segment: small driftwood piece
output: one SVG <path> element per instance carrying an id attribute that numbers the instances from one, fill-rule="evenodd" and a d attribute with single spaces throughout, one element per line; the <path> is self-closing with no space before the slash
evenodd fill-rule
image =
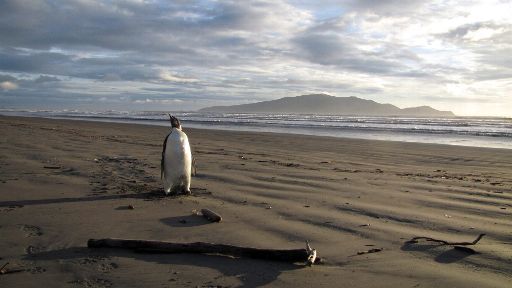
<path id="1" fill-rule="evenodd" d="M 26 270 L 22 269 L 6 269 L 6 268 L 9 263 L 10 262 L 6 262 L 0 269 L 0 275 L 9 274 L 14 273 L 23 272 Z"/>
<path id="2" fill-rule="evenodd" d="M 311 266 L 314 264 L 317 258 L 317 256 L 316 249 L 311 248 L 308 241 L 306 241 L 306 252 L 308 253 L 307 262 L 306 260 L 306 265 Z"/>
<path id="3" fill-rule="evenodd" d="M 361 255 L 366 254 L 375 253 L 383 251 L 383 248 L 372 248 L 374 249 L 370 249 L 365 251 L 359 251 L 358 250 L 357 255 Z"/>
<path id="4" fill-rule="evenodd" d="M 428 237 L 415 237 L 408 241 L 408 243 L 417 243 L 419 239 L 420 240 L 425 240 L 425 241 L 441 243 L 441 245 L 460 246 L 465 246 L 474 245 L 478 243 L 486 234 L 480 234 L 474 241 L 470 242 L 451 242 L 439 239 L 432 238 Z"/>
<path id="5" fill-rule="evenodd" d="M 5 267 L 10 263 L 8 262 L 4 264 L 0 269 L 0 274 L 4 274 L 5 270 L 6 272 Z"/>
<path id="6" fill-rule="evenodd" d="M 89 248 L 120 248 L 133 250 L 137 252 L 150 253 L 186 253 L 209 254 L 218 254 L 236 257 L 245 257 L 277 261 L 290 262 L 303 262 L 309 265 L 322 263 L 322 259 L 316 256 L 316 250 L 311 248 L 308 242 L 305 249 L 291 249 L 287 250 L 281 249 L 266 249 L 247 247 L 242 247 L 230 245 L 209 243 L 205 242 L 183 243 L 178 243 L 148 240 L 139 240 L 119 239 L 108 238 L 104 239 L 90 239 L 87 244 Z"/>
<path id="7" fill-rule="evenodd" d="M 222 216 L 217 213 L 211 210 L 204 208 L 205 209 L 201 209 L 201 214 L 207 219 L 212 222 L 221 222 L 222 220 Z"/>

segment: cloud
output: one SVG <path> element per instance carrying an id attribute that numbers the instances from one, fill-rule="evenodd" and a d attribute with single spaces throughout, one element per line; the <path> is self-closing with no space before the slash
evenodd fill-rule
<path id="1" fill-rule="evenodd" d="M 410 48 L 403 44 L 384 40 L 376 33 L 367 34 L 361 31 L 357 31 L 353 26 L 354 15 L 346 15 L 348 16 L 315 25 L 292 39 L 295 49 L 294 57 L 327 66 L 334 66 L 343 71 L 350 71 L 359 73 L 392 76 L 409 77 L 415 78 L 430 76 L 424 69 L 420 70 L 419 67 L 426 67 L 420 57 Z"/>
<path id="2" fill-rule="evenodd" d="M 218 37 L 241 40 L 253 33 L 286 33 L 308 23 L 310 17 L 308 12 L 296 8 L 283 1 L 252 1 L 248 3 L 237 1 L 205 1 L 200 1 L 172 2 L 164 1 L 160 2 L 129 4 L 124 2 L 68 0 L 58 8 L 50 1 L 41 1 L 33 5 L 21 1 L 7 0 L 0 6 L 0 34 L 5 45 L 17 47 L 29 47 L 33 49 L 49 49 L 56 46 L 68 49 L 81 49 L 85 47 L 118 51 L 156 52 L 192 56 L 197 52 L 193 47 L 202 48 L 204 44 L 218 43 Z"/>
<path id="3" fill-rule="evenodd" d="M 312 34 L 308 35 L 303 35 L 295 39 L 299 52 L 297 56 L 306 60 L 323 65 L 332 65 L 341 68 L 363 73 L 391 74 L 393 70 L 398 70 L 400 65 L 394 62 L 388 58 L 382 57 L 384 53 L 378 53 L 360 50 L 354 45 L 350 38 L 344 38 L 339 35 Z"/>
<path id="4" fill-rule="evenodd" d="M 4 74 L 0 74 L 0 82 L 9 81 L 9 82 L 13 82 L 18 80 L 17 78 L 10 75 Z"/>
<path id="5" fill-rule="evenodd" d="M 0 82 L 0 88 L 4 90 L 13 90 L 18 89 L 18 85 L 16 83 L 9 81 L 2 81 L 4 82 Z"/>
<path id="6" fill-rule="evenodd" d="M 183 103 L 184 101 L 180 99 L 151 99 L 148 98 L 141 100 L 142 99 L 134 100 L 133 103 L 140 104 L 149 104 L 147 103 L 156 104 L 166 104 L 164 105 L 171 104 L 176 104 Z"/>
<path id="7" fill-rule="evenodd" d="M 406 1 L 398 0 L 352 0 L 354 1 L 349 1 L 349 5 L 356 11 L 367 12 L 373 13 L 379 15 L 384 15 L 388 16 L 390 15 L 405 14 L 409 15 L 423 8 L 423 5 L 425 5 L 430 1 L 422 0 L 410 0 Z"/>
<path id="8" fill-rule="evenodd" d="M 102 99 L 100 109 L 130 109 L 129 105 L 144 103 L 144 109 L 177 105 L 165 100 L 170 97 L 184 101 L 180 107 L 199 108 L 219 101 L 227 105 L 302 94 L 311 91 L 327 91 L 340 96 L 356 95 L 398 105 L 416 101 L 417 105 L 434 105 L 439 98 L 425 97 L 434 93 L 436 97 L 462 97 L 452 84 L 461 85 L 471 95 L 465 98 L 472 102 L 479 94 L 498 103 L 510 90 L 512 31 L 509 1 L 491 0 L 468 0 L 458 6 L 449 1 L 349 0 L 340 1 L 274 0 L 235 1 L 229 0 L 145 1 L 72 0 L 57 2 L 49 0 L 35 1 L 0 0 L 0 83 L 8 82 L 18 85 L 17 89 L 1 90 L 0 105 L 37 105 L 74 106 Z M 446 110 L 459 108 L 452 101 L 442 108 Z"/>
<path id="9" fill-rule="evenodd" d="M 478 42 L 484 40 L 491 40 L 500 36 L 506 32 L 510 30 L 510 27 L 497 24 L 493 22 L 478 22 L 476 23 L 470 23 L 459 26 L 441 35 L 446 38 L 451 40 L 466 41 L 471 41 Z"/>
<path id="10" fill-rule="evenodd" d="M 53 82 L 57 82 L 61 81 L 58 77 L 43 75 L 41 75 L 33 81 L 36 83 L 40 83 Z"/>
<path id="11" fill-rule="evenodd" d="M 73 66 L 73 60 L 68 56 L 61 53 L 49 52 L 34 52 L 23 49 L 3 48 L 5 49 L 0 49 L 0 70 L 6 71 L 19 72 L 41 73 L 45 74 L 56 75 L 63 73 L 68 74 Z"/>
<path id="12" fill-rule="evenodd" d="M 182 76 L 176 75 L 168 71 L 164 71 L 166 70 L 159 72 L 159 78 L 164 81 L 174 82 L 183 83 L 191 83 L 199 81 L 197 79 L 189 78 Z"/>

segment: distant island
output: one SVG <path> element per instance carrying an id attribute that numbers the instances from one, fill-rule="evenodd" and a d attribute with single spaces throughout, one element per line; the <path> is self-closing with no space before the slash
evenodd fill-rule
<path id="1" fill-rule="evenodd" d="M 429 117 L 444 117 L 455 116 L 453 112 L 449 111 L 440 111 L 428 106 L 423 106 L 407 108 L 402 109 L 390 104 L 383 104 L 370 100 L 362 99 L 354 96 L 348 97 L 337 97 L 325 94 L 311 94 L 293 97 L 286 97 L 275 100 L 254 103 L 229 106 L 215 106 L 204 108 L 198 111 L 203 112 L 243 113 L 279 113 L 302 114 L 350 115 L 379 116 L 406 116 Z"/>

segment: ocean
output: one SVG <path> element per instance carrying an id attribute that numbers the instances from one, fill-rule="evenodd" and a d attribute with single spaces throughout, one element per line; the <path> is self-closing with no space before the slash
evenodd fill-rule
<path id="1" fill-rule="evenodd" d="M 183 112 L 173 112 L 172 114 L 178 117 L 184 127 L 211 129 L 284 133 L 351 138 L 444 144 L 469 146 L 512 149 L 512 118 L 472 117 L 431 118 L 417 117 L 392 117 L 315 115 L 279 114 L 249 114 L 219 113 Z M 115 111 L 93 112 L 70 110 L 53 111 L 49 110 L 24 110 L 0 109 L 0 114 L 4 115 L 84 120 L 109 122 L 133 123 L 165 126 L 169 125 L 167 112 L 157 111 Z"/>

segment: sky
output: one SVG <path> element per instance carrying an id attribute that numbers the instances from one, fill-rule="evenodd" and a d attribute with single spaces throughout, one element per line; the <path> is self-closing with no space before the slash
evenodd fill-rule
<path id="1" fill-rule="evenodd" d="M 426 105 L 442 110 L 450 110 L 461 116 L 512 116 L 512 0 L 453 1 L 393 0 L 311 0 L 216 1 L 200 0 L 153 1 L 133 0 L 122 1 L 92 0 L 1 0 L 0 5 L 0 108 L 103 110 L 148 110 L 189 111 L 209 106 L 241 104 L 314 93 L 324 93 L 341 97 L 355 96 L 397 106 L 401 108 Z"/>

